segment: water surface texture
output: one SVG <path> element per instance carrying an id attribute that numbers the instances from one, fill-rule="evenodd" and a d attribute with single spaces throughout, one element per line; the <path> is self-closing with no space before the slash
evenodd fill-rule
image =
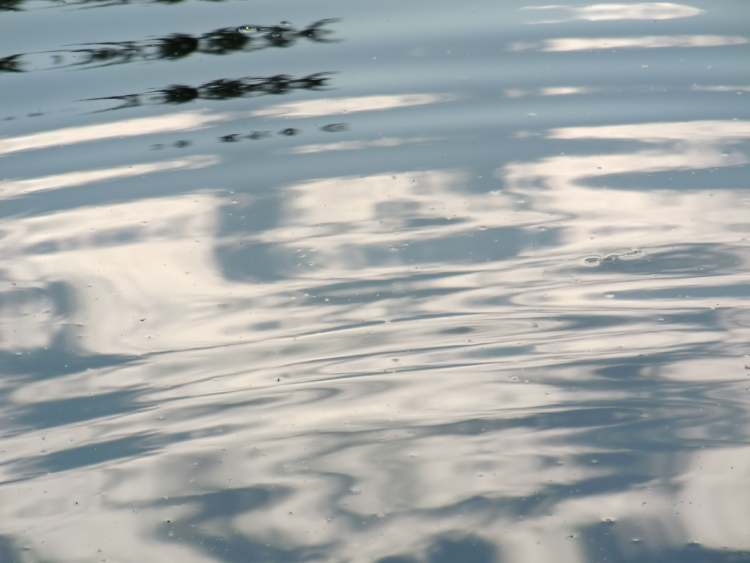
<path id="1" fill-rule="evenodd" d="M 538 5 L 514 0 L 325 0 L 0 0 L 0 563 L 370 563 L 750 563 L 750 4 L 745 0 Z"/>

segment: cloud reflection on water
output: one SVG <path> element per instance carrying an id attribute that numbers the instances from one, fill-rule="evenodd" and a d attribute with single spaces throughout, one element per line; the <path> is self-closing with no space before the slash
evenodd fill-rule
<path id="1" fill-rule="evenodd" d="M 704 12 L 702 9 L 683 4 L 663 2 L 635 2 L 630 4 L 607 3 L 593 4 L 581 6 L 551 5 L 525 6 L 523 10 L 538 12 L 562 12 L 566 16 L 558 19 L 537 20 L 529 23 L 540 24 L 555 24 L 578 20 L 595 22 L 606 21 L 633 20 L 647 20 L 652 21 L 678 19 L 698 16 Z"/>
<path id="2" fill-rule="evenodd" d="M 152 134 L 194 130 L 227 120 L 231 117 L 227 114 L 198 112 L 173 113 L 155 117 L 137 118 L 110 122 L 93 125 L 66 127 L 60 129 L 12 137 L 0 138 L 0 156 L 28 150 L 34 150 L 123 137 L 135 137 Z"/>
<path id="3" fill-rule="evenodd" d="M 612 37 L 575 37 L 547 39 L 537 43 L 529 42 L 517 42 L 510 45 L 510 50 L 516 52 L 530 51 L 553 52 L 567 52 L 624 49 L 688 48 L 700 48 L 745 45 L 750 42 L 747 37 L 739 36 L 705 35 L 665 35 L 663 36 Z"/>
<path id="4" fill-rule="evenodd" d="M 597 92 L 596 88 L 580 86 L 556 86 L 552 87 L 546 87 L 534 90 L 515 88 L 509 88 L 504 91 L 504 95 L 509 98 L 520 98 L 530 96 L 559 96 L 582 95 L 592 94 Z"/>
<path id="5" fill-rule="evenodd" d="M 389 148 L 418 143 L 426 143 L 438 140 L 433 138 L 403 138 L 387 137 L 369 141 L 345 141 L 334 143 L 314 144 L 304 145 L 291 149 L 292 154 L 314 154 L 323 152 L 338 151 L 363 150 L 370 148 Z"/>
<path id="6" fill-rule="evenodd" d="M 725 355 L 747 338 L 748 327 L 725 325 L 720 308 L 742 308 L 742 301 L 727 297 L 670 302 L 650 300 L 651 317 L 626 292 L 734 282 L 746 278 L 735 261 L 728 274 L 702 278 L 666 257 L 679 244 L 696 257 L 695 240 L 704 245 L 703 266 L 722 253 L 741 261 L 737 234 L 727 229 L 728 216 L 741 220 L 740 192 L 711 189 L 683 192 L 650 187 L 647 174 L 738 167 L 748 162 L 741 144 L 750 136 L 747 121 L 712 120 L 552 128 L 543 134 L 551 142 L 580 145 L 588 150 L 508 162 L 498 168 L 498 192 L 466 192 L 471 175 L 462 168 L 400 171 L 295 181 L 255 195 L 215 190 L 128 202 L 14 219 L 13 235 L 1 239 L 5 277 L 28 286 L 55 283 L 71 288 L 73 308 L 64 314 L 80 351 L 132 359 L 89 372 L 79 370 L 28 383 L 5 403 L 19 436 L 5 441 L 12 454 L 0 468 L 2 520 L 33 527 L 46 542 L 34 545 L 42 557 L 58 552 L 82 561 L 101 551 L 147 557 L 152 550 L 189 562 L 220 560 L 296 561 L 323 560 L 373 561 L 404 553 L 446 563 L 458 553 L 480 560 L 587 562 L 592 542 L 632 558 L 640 550 L 657 558 L 698 540 L 706 549 L 750 550 L 738 526 L 706 526 L 706 517 L 740 518 L 743 499 L 727 487 L 718 497 L 712 476 L 737 459 L 731 449 L 694 454 L 689 443 L 676 440 L 691 428 L 741 424 L 743 415 L 708 394 L 733 381 L 698 369 L 688 388 L 669 371 L 690 372 L 697 357 Z M 77 401 L 84 396 L 119 397 L 117 410 L 40 427 L 28 413 L 64 396 Z M 41 314 L 36 323 L 15 325 L 8 352 L 52 345 L 57 333 L 42 298 L 21 313 Z M 646 276 L 613 260 L 586 268 L 583 257 L 635 247 L 643 249 L 628 265 L 654 258 Z M 262 243 L 273 260 L 286 260 L 271 282 L 255 277 L 258 266 L 241 253 Z M 625 175 L 643 178 L 639 190 L 608 187 L 607 180 Z M 230 231 L 221 225 L 235 216 L 258 218 Z M 620 149 L 597 152 L 589 142 L 624 142 Z M 56 524 L 62 513 L 86 538 Z M 692 316 L 719 306 L 711 323 Z M 654 447 L 633 446 L 648 435 Z M 36 326 L 49 327 L 44 345 Z M 694 421 L 680 423 L 685 408 Z M 34 490 L 16 494 L 29 481 Z"/>
<path id="7" fill-rule="evenodd" d="M 451 101 L 453 96 L 444 94 L 428 93 L 412 93 L 408 94 L 352 97 L 346 98 L 330 98 L 290 103 L 284 103 L 257 110 L 254 114 L 260 117 L 304 118 L 372 111 L 379 111 Z"/>
<path id="8" fill-rule="evenodd" d="M 642 117 L 653 98 L 644 98 L 634 118 L 600 95 L 622 84 L 574 86 L 576 77 L 544 77 L 516 85 L 513 73 L 487 97 L 453 75 L 428 83 L 395 84 L 391 93 L 351 93 L 269 104 L 266 98 L 227 101 L 238 111 L 220 114 L 189 112 L 18 135 L 0 140 L 0 155 L 100 141 L 147 141 L 150 135 L 208 129 L 223 166 L 194 168 L 195 155 L 146 164 L 141 157 L 93 165 L 51 159 L 4 185 L 25 207 L 0 225 L 0 417 L 4 420 L 0 458 L 0 555 L 64 562 L 159 559 L 189 563 L 331 561 L 394 563 L 588 562 L 599 560 L 653 562 L 747 560 L 744 446 L 750 437 L 745 359 L 750 331 L 747 185 L 749 121 L 693 108 L 699 119 Z M 565 16 L 592 21 L 688 17 L 699 8 L 643 3 L 559 8 Z M 317 122 L 302 124 L 305 135 L 215 146 L 225 135 L 338 114 L 352 114 L 352 127 L 333 143 Z M 642 46 L 699 47 L 718 35 L 697 36 L 681 34 L 625 38 Z M 530 124 L 511 106 L 529 101 L 552 115 Z M 597 37 L 534 47 L 598 48 L 611 43 Z M 551 111 L 583 93 L 592 105 L 571 115 Z M 499 91 L 542 99 L 496 101 Z M 607 105 L 606 116 L 586 113 L 595 104 Z M 333 69 L 346 62 L 325 51 Z M 440 36 L 428 51 L 454 40 Z"/>
<path id="9" fill-rule="evenodd" d="M 409 171 L 301 182 L 279 187 L 280 215 L 264 228 L 216 237 L 222 214 L 248 212 L 262 200 L 211 192 L 109 206 L 109 213 L 83 209 L 15 220 L 15 235 L 3 241 L 7 277 L 17 280 L 56 280 L 76 289 L 74 321 L 82 349 L 138 357 L 135 364 L 101 370 L 95 381 L 78 372 L 28 386 L 13 402 L 25 411 L 42 401 L 81 393 L 81 383 L 96 395 L 140 388 L 116 418 L 64 423 L 43 430 L 51 454 L 34 456 L 36 465 L 3 465 L 2 480 L 35 477 L 37 493 L 3 498 L 4 517 L 20 526 L 29 512 L 48 543 L 80 559 L 100 548 L 117 553 L 129 542 L 192 562 L 212 560 L 205 546 L 224 546 L 233 562 L 250 548 L 272 561 L 315 559 L 369 561 L 400 553 L 422 554 L 438 562 L 457 545 L 490 562 L 497 554 L 522 563 L 551 557 L 572 563 L 587 560 L 585 544 L 574 539 L 609 534 L 624 552 L 640 549 L 629 541 L 638 536 L 653 554 L 696 539 L 708 548 L 750 549 L 742 534 L 732 526 L 706 528 L 704 515 L 718 502 L 729 518 L 742 514 L 740 496 L 707 494 L 715 488 L 705 472 L 662 467 L 673 453 L 628 452 L 629 436 L 664 423 L 642 417 L 662 410 L 669 419 L 681 392 L 662 381 L 657 361 L 639 401 L 624 384 L 598 390 L 589 352 L 613 365 L 639 354 L 667 354 L 665 365 L 677 363 L 682 347 L 714 346 L 717 336 L 713 330 L 667 323 L 640 342 L 636 335 L 656 329 L 634 315 L 638 303 L 604 298 L 605 292 L 680 284 L 667 270 L 649 280 L 636 275 L 612 281 L 579 271 L 566 284 L 560 275 L 588 254 L 610 248 L 642 247 L 647 258 L 685 241 L 711 241 L 729 250 L 738 237 L 725 229 L 727 213 L 741 214 L 735 192 L 712 196 L 699 190 L 664 198 L 661 190 L 607 189 L 606 179 L 618 175 L 740 166 L 748 162 L 745 152 L 725 153 L 750 135 L 747 121 L 710 121 L 555 128 L 547 138 L 568 144 L 607 139 L 633 143 L 633 149 L 510 162 L 497 171 L 506 188 L 494 195 L 463 191 L 469 176 L 462 170 Z M 304 265 L 304 273 L 282 270 L 273 285 L 221 273 L 224 249 L 260 242 Z M 68 485 L 58 504 L 72 495 L 88 508 L 72 521 L 102 540 L 94 542 L 52 530 L 52 520 L 74 508 L 44 501 L 64 477 Z M 129 440 L 118 459 L 75 449 L 75 444 L 112 443 Z M 210 508 L 229 480 L 243 492 L 225 497 L 239 503 L 233 516 Z M 38 333 L 19 325 L 12 349 L 39 347 Z M 477 237 L 458 246 L 467 254 L 452 256 L 453 272 L 441 271 L 452 242 L 463 236 Z M 576 331 L 564 330 L 566 316 L 576 312 L 586 320 Z M 703 499 L 700 513 L 687 507 L 675 518 L 674 505 Z M 685 302 L 679 310 L 708 309 L 713 300 Z M 716 450 L 704 454 L 719 468 L 729 460 Z M 481 532 L 465 544 L 455 531 L 468 528 Z M 138 438 L 140 429 L 158 427 L 160 436 Z M 653 437 L 661 445 L 673 439 L 666 429 Z M 15 459 L 34 455 L 18 441 Z M 22 436 L 27 445 L 42 435 L 29 429 Z M 541 225 L 555 237 L 545 239 L 533 234 Z M 118 311 L 106 327 L 93 321 Z M 308 534 L 298 534 L 298 519 L 307 522 Z M 727 347 L 748 332 L 737 329 Z M 620 407 L 600 407 L 619 396 Z M 741 306 L 723 297 L 724 306 Z M 630 351 L 617 347 L 626 338 Z"/>
<path id="10" fill-rule="evenodd" d="M 195 155 L 181 159 L 177 159 L 152 163 L 132 164 L 119 167 L 114 167 L 97 170 L 77 171 L 37 178 L 15 180 L 11 179 L 0 182 L 0 199 L 17 196 L 34 192 L 78 186 L 115 179 L 132 177 L 160 172 L 179 170 L 193 170 L 216 165 L 221 161 L 218 157 L 210 155 Z"/>

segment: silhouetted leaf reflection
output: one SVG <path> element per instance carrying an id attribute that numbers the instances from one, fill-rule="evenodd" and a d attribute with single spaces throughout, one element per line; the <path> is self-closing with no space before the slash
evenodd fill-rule
<path id="1" fill-rule="evenodd" d="M 226 143 L 236 143 L 248 140 L 255 141 L 272 137 L 274 133 L 268 130 L 254 131 L 248 133 L 231 133 L 219 136 L 217 142 Z M 348 128 L 346 124 L 342 123 L 334 123 L 320 127 L 320 131 L 331 133 L 346 131 Z M 302 133 L 302 130 L 295 128 L 286 128 L 277 132 L 276 135 L 288 137 L 296 136 Z M 177 148 L 185 148 L 192 144 L 186 140 L 178 140 L 171 145 Z M 162 143 L 151 145 L 152 150 L 161 150 L 166 148 L 166 145 Z"/>
<path id="2" fill-rule="evenodd" d="M 294 78 L 288 75 L 277 75 L 265 78 L 253 77 L 248 77 L 236 79 L 219 79 L 195 87 L 184 85 L 173 85 L 163 89 L 142 93 L 86 99 L 85 101 L 114 100 L 122 101 L 121 105 L 99 111 L 107 111 L 119 109 L 136 107 L 146 104 L 185 104 L 199 99 L 210 100 L 224 100 L 245 97 L 268 95 L 281 95 L 297 90 L 311 90 L 318 91 L 324 89 L 332 73 L 326 72 L 321 72 L 298 78 Z"/>
<path id="3" fill-rule="evenodd" d="M 24 0 L 0 0 L 0 11 L 20 11 L 20 7 Z"/>
<path id="4" fill-rule="evenodd" d="M 0 72 L 23 72 L 21 65 L 20 57 L 22 57 L 21 53 L 3 58 L 0 58 Z"/>
<path id="5" fill-rule="evenodd" d="M 300 40 L 321 43 L 336 41 L 330 36 L 334 33 L 327 26 L 339 20 L 331 18 L 319 20 L 299 30 L 287 22 L 276 25 L 267 26 L 259 25 L 221 28 L 197 36 L 181 33 L 176 33 L 153 40 L 135 41 L 119 41 L 100 43 L 84 43 L 75 48 L 47 52 L 51 58 L 51 67 L 78 67 L 82 66 L 97 67 L 129 63 L 139 60 L 179 60 L 194 54 L 225 55 L 240 52 L 252 52 L 272 48 L 287 48 L 293 46 Z M 0 60 L 0 72 L 20 72 L 30 69 L 22 68 L 23 58 L 31 55 L 16 54 Z"/>

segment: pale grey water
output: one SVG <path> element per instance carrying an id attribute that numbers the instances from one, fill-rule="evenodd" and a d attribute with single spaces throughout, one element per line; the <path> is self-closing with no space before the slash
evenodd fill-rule
<path id="1" fill-rule="evenodd" d="M 0 15 L 0 563 L 272 562 L 483 563 L 750 562 L 750 3 L 744 0 L 546 5 L 482 0 L 283 1 L 73 2 L 2 0 Z"/>

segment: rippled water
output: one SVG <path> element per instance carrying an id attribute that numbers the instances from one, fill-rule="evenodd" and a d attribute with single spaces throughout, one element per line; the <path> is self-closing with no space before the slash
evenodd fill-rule
<path id="1" fill-rule="evenodd" d="M 0 0 L 0 563 L 271 562 L 485 563 L 749 562 L 750 549 L 750 4 L 743 0 L 545 5 L 484 0 L 326 1 Z"/>

